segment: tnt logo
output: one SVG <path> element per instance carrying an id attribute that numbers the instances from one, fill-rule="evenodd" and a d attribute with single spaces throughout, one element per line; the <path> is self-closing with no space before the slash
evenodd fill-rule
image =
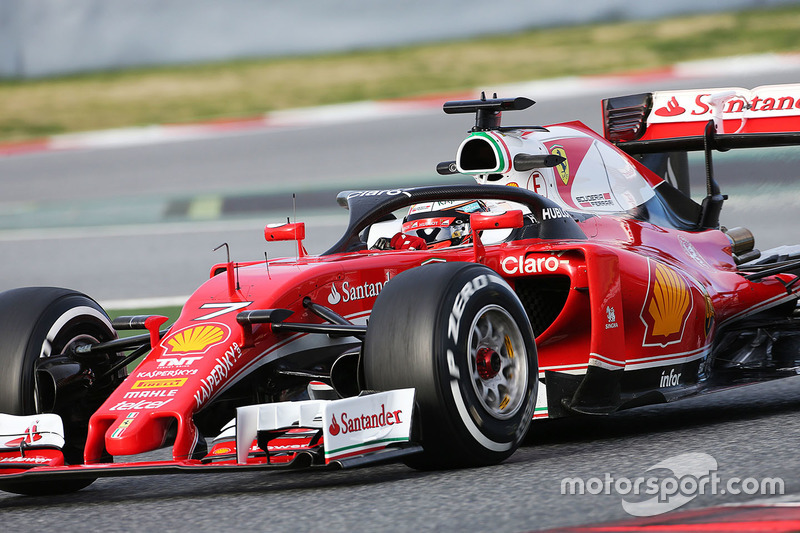
<path id="1" fill-rule="evenodd" d="M 202 357 L 193 357 L 164 357 L 157 360 L 158 364 L 158 368 L 183 368 L 192 366 L 196 361 L 202 359 Z"/>

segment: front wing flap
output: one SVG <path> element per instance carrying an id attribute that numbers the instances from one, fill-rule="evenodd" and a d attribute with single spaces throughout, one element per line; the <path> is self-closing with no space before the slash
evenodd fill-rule
<path id="1" fill-rule="evenodd" d="M 0 435 L 10 442 L 26 438 L 36 444 L 50 434 L 47 445 L 3 449 L 2 456 L 8 456 L 6 469 L 0 462 L 0 489 L 10 488 L 17 483 L 23 484 L 54 479 L 90 479 L 104 477 L 310 468 L 325 469 L 340 469 L 392 461 L 421 451 L 423 447 L 411 441 L 414 389 L 401 389 L 336 400 L 314 400 L 256 405 L 237 408 L 237 415 L 216 439 L 208 455 L 202 459 L 73 465 L 65 466 L 59 449 L 64 445 L 63 430 L 58 434 L 50 430 L 40 433 L 44 419 L 48 428 L 62 427 L 60 418 L 53 414 L 24 417 L 0 415 Z M 50 459 L 54 450 L 59 458 Z"/>

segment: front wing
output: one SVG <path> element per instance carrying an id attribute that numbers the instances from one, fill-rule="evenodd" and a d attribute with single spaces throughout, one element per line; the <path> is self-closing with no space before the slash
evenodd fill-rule
<path id="1" fill-rule="evenodd" d="M 237 415 L 214 441 L 208 453 L 200 459 L 174 459 L 170 461 L 158 461 L 65 465 L 61 449 L 65 443 L 62 419 L 56 414 L 22 416 L 0 415 L 0 489 L 13 490 L 14 485 L 65 479 L 91 479 L 103 477 L 289 469 L 340 469 L 392 461 L 421 451 L 423 447 L 411 441 L 415 389 L 402 389 L 336 400 L 314 400 L 246 406 L 237 409 Z"/>

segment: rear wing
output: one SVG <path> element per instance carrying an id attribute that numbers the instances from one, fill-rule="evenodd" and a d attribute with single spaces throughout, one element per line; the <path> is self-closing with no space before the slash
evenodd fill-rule
<path id="1" fill-rule="evenodd" d="M 603 99 L 604 137 L 629 154 L 640 154 L 658 152 L 703 150 L 709 148 L 706 128 L 710 121 L 714 122 L 713 144 L 711 148 L 723 151 L 733 148 L 757 147 L 800 144 L 800 84 L 762 86 L 753 89 L 731 88 L 663 91 Z"/>

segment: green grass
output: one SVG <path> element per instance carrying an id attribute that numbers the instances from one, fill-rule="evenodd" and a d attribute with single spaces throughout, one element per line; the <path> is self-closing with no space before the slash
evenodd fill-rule
<path id="1" fill-rule="evenodd" d="M 23 140 L 60 133 L 149 124 L 232 119 L 283 109 L 373 99 L 398 98 L 426 94 L 484 88 L 490 91 L 499 84 L 570 75 L 584 75 L 660 68 L 679 61 L 758 53 L 799 51 L 800 5 L 773 9 L 691 16 L 665 20 L 610 23 L 538 30 L 465 41 L 427 44 L 410 47 L 308 57 L 238 61 L 214 64 L 133 70 L 28 81 L 0 81 L 0 140 Z"/>

